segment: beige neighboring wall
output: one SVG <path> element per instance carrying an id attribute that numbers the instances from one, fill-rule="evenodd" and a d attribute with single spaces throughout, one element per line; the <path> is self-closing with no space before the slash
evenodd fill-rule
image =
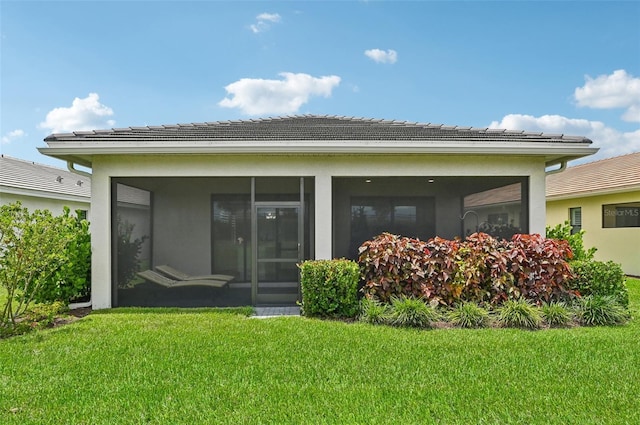
<path id="1" fill-rule="evenodd" d="M 582 227 L 585 231 L 584 242 L 586 248 L 595 246 L 598 250 L 595 255 L 596 259 L 602 261 L 613 261 L 621 264 L 625 273 L 636 276 L 640 276 L 640 227 L 608 228 L 603 228 L 603 215 L 602 206 L 608 204 L 619 204 L 640 201 L 640 189 L 631 192 L 603 195 L 599 195 L 553 201 L 547 201 L 547 225 L 554 226 L 569 220 L 569 209 L 580 207 L 582 215 Z"/>
<path id="2" fill-rule="evenodd" d="M 86 202 L 37 197 L 7 193 L 0 193 L 0 204 L 4 205 L 13 203 L 18 201 L 31 212 L 37 209 L 44 210 L 46 209 L 51 211 L 55 215 L 59 215 L 63 213 L 65 205 L 73 212 L 77 210 L 83 210 L 88 212 L 90 208 L 90 203 L 88 198 Z"/>

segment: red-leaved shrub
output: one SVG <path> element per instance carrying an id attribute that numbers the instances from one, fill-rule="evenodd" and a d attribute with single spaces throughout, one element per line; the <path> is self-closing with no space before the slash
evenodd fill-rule
<path id="1" fill-rule="evenodd" d="M 459 300 L 463 289 L 463 284 L 456 279 L 456 274 L 459 267 L 458 262 L 459 261 L 458 252 L 460 248 L 460 242 L 457 240 L 449 240 L 438 237 L 429 240 L 426 245 L 428 254 L 421 260 L 425 271 L 425 278 L 421 283 L 421 295 L 430 301 L 436 301 L 439 303 L 450 305 Z"/>
<path id="2" fill-rule="evenodd" d="M 514 275 L 514 283 L 519 295 L 537 304 L 554 300 L 560 300 L 576 295 L 574 291 L 569 290 L 567 284 L 574 277 L 568 262 L 564 259 L 570 259 L 574 257 L 567 241 L 547 238 L 537 234 L 517 234 L 512 237 L 506 254 L 509 260 L 509 271 Z"/>
<path id="3" fill-rule="evenodd" d="M 392 296 L 406 296 L 421 297 L 429 301 L 451 306 L 463 301 L 468 301 L 496 306 L 511 298 L 523 297 L 537 304 L 562 299 L 575 295 L 566 285 L 572 274 L 566 259 L 571 257 L 571 250 L 566 242 L 552 239 L 546 239 L 539 235 L 517 234 L 510 241 L 494 238 L 486 233 L 475 233 L 463 240 L 449 240 L 437 237 L 431 239 L 426 243 L 419 240 L 384 233 L 360 246 L 359 260 L 364 286 L 362 290 L 366 295 L 388 303 Z"/>
<path id="4" fill-rule="evenodd" d="M 392 296 L 398 296 L 402 295 L 418 297 L 422 296 L 421 287 L 425 281 L 423 262 L 425 258 L 429 253 L 424 242 L 417 239 L 402 237 L 388 233 L 383 233 L 372 240 L 364 242 L 359 249 L 359 262 L 361 270 L 361 276 L 364 281 L 363 293 L 374 296 L 383 302 L 389 302 Z"/>
<path id="5" fill-rule="evenodd" d="M 474 233 L 465 239 L 458 252 L 459 262 L 458 260 L 457 280 L 463 285 L 462 300 L 495 305 L 500 304 L 508 298 L 513 286 L 513 275 L 509 273 L 509 262 L 504 253 L 507 248 L 508 242 L 503 239 L 497 239 L 485 233 Z"/>

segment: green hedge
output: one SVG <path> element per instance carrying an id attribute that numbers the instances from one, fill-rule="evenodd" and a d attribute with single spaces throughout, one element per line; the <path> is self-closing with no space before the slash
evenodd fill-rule
<path id="1" fill-rule="evenodd" d="M 571 264 L 575 277 L 568 282 L 571 289 L 576 290 L 583 296 L 609 296 L 613 297 L 623 306 L 628 307 L 629 300 L 626 285 L 626 278 L 620 264 L 615 263 L 612 261 L 605 262 L 599 261 L 573 261 Z"/>
<path id="2" fill-rule="evenodd" d="M 355 317 L 358 312 L 358 296 L 359 268 L 357 263 L 344 259 L 335 259 L 333 260 L 312 260 L 306 261 L 299 265 L 301 273 L 302 307 L 302 311 L 305 316 L 338 317 Z"/>

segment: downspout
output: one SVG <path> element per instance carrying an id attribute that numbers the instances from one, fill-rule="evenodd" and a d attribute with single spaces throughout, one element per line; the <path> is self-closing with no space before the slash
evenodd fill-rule
<path id="1" fill-rule="evenodd" d="M 564 160 L 562 162 L 561 160 L 560 167 L 557 169 L 555 169 L 547 171 L 545 173 L 546 176 L 562 172 L 563 171 L 567 168 L 567 162 L 568 161 Z"/>
<path id="2" fill-rule="evenodd" d="M 84 171 L 79 170 L 75 168 L 75 163 L 74 163 L 71 161 L 67 161 L 67 167 L 70 172 L 89 178 L 93 177 L 91 175 L 91 174 Z"/>
<path id="3" fill-rule="evenodd" d="M 92 178 L 91 174 L 84 171 L 79 170 L 75 168 L 75 164 L 71 161 L 67 161 L 67 167 L 70 172 L 83 176 L 87 178 Z M 92 300 L 90 296 L 89 301 L 77 303 L 70 303 L 68 307 L 71 310 L 75 309 L 91 307 L 92 305 Z"/>

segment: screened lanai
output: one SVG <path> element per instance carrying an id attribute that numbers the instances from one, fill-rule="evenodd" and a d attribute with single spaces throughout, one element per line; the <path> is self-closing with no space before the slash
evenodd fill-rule
<path id="1" fill-rule="evenodd" d="M 304 115 L 298 116 L 88 131 L 48 136 L 42 153 L 66 161 L 72 171 L 78 165 L 91 168 L 92 306 L 97 309 L 128 305 L 163 306 L 292 305 L 301 299 L 297 264 L 305 259 L 356 258 L 360 244 L 384 231 L 423 239 L 460 237 L 482 230 L 504 238 L 518 232 L 544 233 L 545 223 L 545 175 L 550 169 L 597 151 L 585 137 L 335 116 Z"/>
<path id="2" fill-rule="evenodd" d="M 301 300 L 297 263 L 314 258 L 315 212 L 314 181 L 312 177 L 142 177 L 113 179 L 113 255 L 113 306 L 190 306 L 291 305 Z M 427 240 L 435 235 L 448 238 L 461 237 L 480 228 L 479 216 L 467 200 L 484 195 L 485 208 L 492 205 L 486 192 L 499 194 L 502 188 L 517 189 L 517 200 L 501 213 L 505 223 L 519 224 L 508 228 L 512 233 L 527 231 L 526 179 L 521 177 L 454 177 L 438 176 L 422 177 L 333 177 L 332 182 L 332 229 L 319 230 L 331 232 L 333 241 L 333 257 L 357 259 L 359 245 L 384 231 Z M 165 273 L 166 266 L 188 275 L 192 284 Z M 504 237 L 506 228 L 495 226 L 488 230 Z M 494 208 L 501 211 L 502 198 L 496 196 Z M 182 282 L 174 284 L 162 278 Z"/>

